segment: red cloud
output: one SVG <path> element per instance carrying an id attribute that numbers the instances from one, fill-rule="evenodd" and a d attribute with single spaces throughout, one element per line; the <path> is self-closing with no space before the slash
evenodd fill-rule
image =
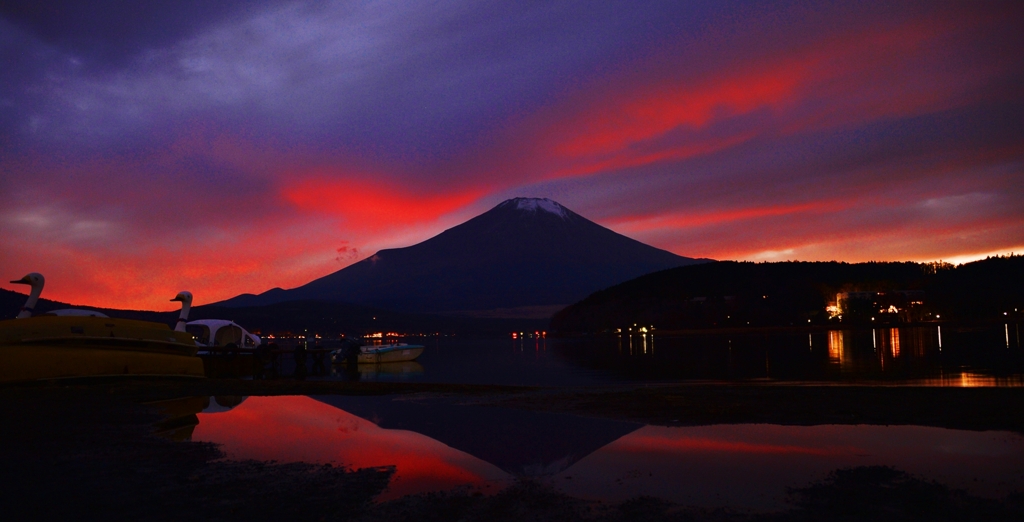
<path id="1" fill-rule="evenodd" d="M 668 228 L 694 227 L 770 217 L 797 214 L 820 214 L 837 211 L 850 207 L 854 202 L 850 200 L 825 200 L 819 201 L 779 205 L 761 206 L 716 210 L 702 210 L 693 212 L 673 213 L 649 216 L 620 216 L 613 219 L 612 224 L 618 224 L 617 229 L 635 232 Z"/>
<path id="2" fill-rule="evenodd" d="M 683 82 L 674 82 L 643 89 L 618 103 L 610 100 L 594 108 L 593 112 L 582 114 L 560 123 L 558 133 L 567 137 L 551 147 L 556 155 L 570 158 L 589 157 L 614 153 L 660 137 L 680 127 L 702 128 L 714 119 L 722 119 L 751 112 L 763 107 L 775 106 L 793 98 L 796 89 L 806 74 L 806 66 L 802 64 L 790 64 L 777 69 L 738 74 L 706 82 L 701 85 L 690 86 Z M 663 158 L 654 154 L 650 160 L 657 161 Z M 563 130 L 578 129 L 575 133 Z"/>
<path id="3" fill-rule="evenodd" d="M 685 61 L 675 55 L 656 59 L 611 82 L 606 80 L 565 97 L 561 103 L 511 129 L 507 139 L 492 154 L 480 156 L 478 170 L 503 173 L 503 182 L 528 182 L 585 176 L 658 163 L 672 162 L 720 153 L 762 136 L 778 136 L 931 112 L 973 102 L 965 93 L 977 89 L 993 71 L 981 62 L 966 67 L 978 74 L 951 76 L 948 69 L 939 66 L 979 24 L 978 18 L 966 15 L 956 20 L 933 18 L 885 28 L 860 28 L 797 45 L 772 55 L 729 61 L 709 74 L 688 75 Z"/>
<path id="4" fill-rule="evenodd" d="M 375 231 L 398 228 L 431 221 L 471 203 L 483 194 L 484 190 L 472 189 L 445 192 L 438 194 L 404 187 L 395 183 L 369 181 L 366 176 L 348 175 L 335 176 L 317 173 L 287 183 L 281 191 L 282 197 L 298 209 L 338 216 L 343 219 L 346 230 Z"/>

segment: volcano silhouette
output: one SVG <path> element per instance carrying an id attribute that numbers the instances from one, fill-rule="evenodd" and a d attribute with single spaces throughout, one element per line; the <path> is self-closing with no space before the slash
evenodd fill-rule
<path id="1" fill-rule="evenodd" d="M 294 300 L 314 300 L 337 301 L 409 312 L 454 313 L 500 316 L 549 316 L 560 307 L 577 301 L 598 290 L 656 271 L 706 261 L 680 256 L 642 243 L 607 229 L 548 199 L 514 198 L 503 202 L 489 211 L 418 244 L 403 248 L 381 250 L 368 258 L 302 286 L 288 290 L 277 288 L 258 295 L 244 294 L 217 304 L 225 306 L 259 306 Z"/>

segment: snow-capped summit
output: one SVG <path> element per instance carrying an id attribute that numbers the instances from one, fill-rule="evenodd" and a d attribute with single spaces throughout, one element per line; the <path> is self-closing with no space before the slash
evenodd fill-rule
<path id="1" fill-rule="evenodd" d="M 505 206 L 503 205 L 514 206 L 518 210 L 531 212 L 544 211 L 558 216 L 564 218 L 568 217 L 567 209 L 556 202 L 546 198 L 524 198 L 520 197 L 507 200 L 498 206 Z"/>

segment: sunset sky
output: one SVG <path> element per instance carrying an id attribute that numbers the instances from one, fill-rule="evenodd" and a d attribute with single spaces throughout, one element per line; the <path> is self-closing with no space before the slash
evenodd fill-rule
<path id="1" fill-rule="evenodd" d="M 387 248 L 413 245 L 513 197 L 547 197 L 617 232 L 684 256 L 752 260 L 966 260 L 1024 249 L 1024 2 L 745 2 L 707 1 L 540 2 L 422 1 L 282 2 L 277 1 L 0 1 L 0 287 L 27 291 L 5 282 L 35 270 L 47 276 L 44 298 L 119 308 L 171 309 L 176 291 L 192 290 L 198 305 L 275 287 L 293 288 Z"/>

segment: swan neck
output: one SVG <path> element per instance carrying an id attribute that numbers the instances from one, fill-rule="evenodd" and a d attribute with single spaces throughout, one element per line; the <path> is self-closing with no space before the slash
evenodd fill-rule
<path id="1" fill-rule="evenodd" d="M 182 332 L 186 331 L 186 324 L 191 307 L 191 303 L 188 301 L 182 301 L 182 308 L 179 317 L 175 326 L 174 330 Z"/>
<path id="2" fill-rule="evenodd" d="M 43 287 L 43 283 L 37 283 L 32 285 L 28 299 L 17 316 L 18 319 L 31 317 L 34 311 L 34 309 L 41 294 Z"/>

